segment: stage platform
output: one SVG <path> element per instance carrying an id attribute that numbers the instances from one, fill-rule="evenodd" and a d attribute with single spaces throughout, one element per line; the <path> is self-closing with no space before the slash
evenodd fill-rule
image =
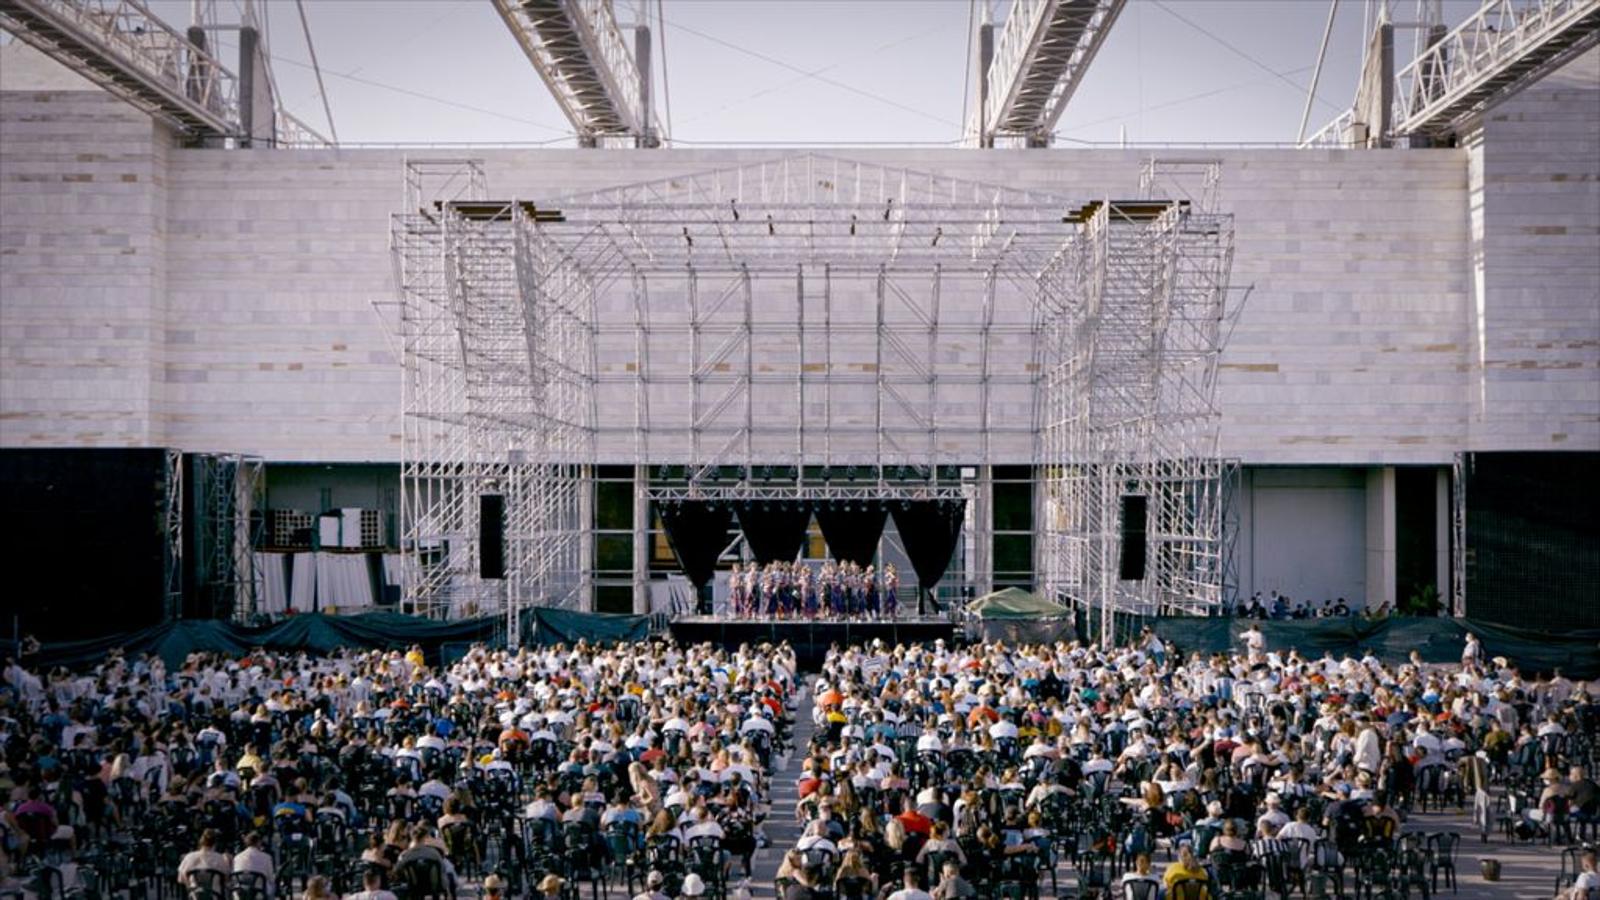
<path id="1" fill-rule="evenodd" d="M 886 644 L 929 642 L 942 638 L 950 642 L 959 636 L 958 626 L 946 616 L 902 617 L 892 621 L 787 620 L 736 618 L 713 616 L 681 616 L 670 623 L 669 628 L 674 639 L 682 643 L 711 642 L 733 650 L 741 644 L 786 641 L 794 648 L 801 666 L 805 671 L 815 671 L 831 645 L 864 644 L 879 638 Z"/>

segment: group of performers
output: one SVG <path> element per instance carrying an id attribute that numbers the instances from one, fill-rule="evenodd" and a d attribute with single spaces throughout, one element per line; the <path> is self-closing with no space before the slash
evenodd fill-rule
<path id="1" fill-rule="evenodd" d="M 853 562 L 828 560 L 817 570 L 802 563 L 770 563 L 763 567 L 753 563 L 733 565 L 729 578 L 730 611 L 734 616 L 747 618 L 768 617 L 783 619 L 893 619 L 896 615 L 899 578 L 894 565 L 886 565 L 880 576 L 870 564 L 864 568 Z"/>

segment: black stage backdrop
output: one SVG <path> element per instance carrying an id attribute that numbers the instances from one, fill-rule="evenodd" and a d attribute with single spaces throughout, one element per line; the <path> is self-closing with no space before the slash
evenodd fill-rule
<path id="1" fill-rule="evenodd" d="M 151 626 L 160 621 L 163 612 L 164 576 L 163 504 L 167 482 L 163 449 L 107 449 L 0 449 L 0 539 L 6 544 L 9 563 L 6 583 L 0 593 L 0 640 L 10 641 L 14 623 L 21 633 L 33 633 L 43 641 L 72 639 Z"/>
<path id="2" fill-rule="evenodd" d="M 1469 454 L 1466 476 L 1466 613 L 1473 618 L 1511 626 L 1557 632 L 1578 629 L 1600 629 L 1600 496 L 1600 454 L 1589 452 L 1497 452 Z"/>
<path id="3" fill-rule="evenodd" d="M 751 501 L 739 503 L 735 508 L 739 523 L 754 558 L 759 563 L 794 561 L 804 546 L 811 516 L 809 504 L 792 501 Z"/>
<path id="4" fill-rule="evenodd" d="M 855 563 L 863 567 L 872 564 L 886 522 L 887 508 L 879 501 L 830 501 L 817 503 L 813 510 L 831 556 L 836 559 Z"/>
<path id="5" fill-rule="evenodd" d="M 703 587 L 713 579 L 717 559 L 727 544 L 727 534 L 733 513 L 729 506 L 701 501 L 661 501 L 656 504 L 667 539 L 684 573 L 697 588 Z"/>
<path id="6" fill-rule="evenodd" d="M 929 596 L 949 565 L 963 523 L 965 500 L 940 500 L 936 501 L 902 501 L 893 505 L 892 512 L 895 524 L 908 557 L 917 576 L 919 593 Z M 919 610 L 922 605 L 919 595 Z"/>

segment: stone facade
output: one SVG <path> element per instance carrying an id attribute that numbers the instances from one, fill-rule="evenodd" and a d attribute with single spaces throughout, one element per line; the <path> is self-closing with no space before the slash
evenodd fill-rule
<path id="1" fill-rule="evenodd" d="M 279 461 L 394 461 L 400 453 L 398 362 L 379 320 L 381 305 L 395 299 L 387 220 L 400 204 L 403 151 L 179 150 L 151 120 L 97 91 L 9 79 L 25 88 L 0 93 L 0 446 L 160 446 L 255 453 Z M 1235 285 L 1253 288 L 1220 366 L 1223 451 L 1250 464 L 1439 465 L 1463 449 L 1600 449 L 1600 91 L 1586 69 L 1600 56 L 1594 54 L 1493 112 L 1465 148 L 1421 150 L 1222 150 L 1224 207 L 1236 214 Z M 1087 199 L 1132 195 L 1147 150 L 882 150 L 842 151 L 844 158 Z M 492 194 L 533 199 L 788 156 L 783 150 L 481 150 Z M 603 395 L 600 419 L 632 418 L 632 390 Z M 1026 385 L 1009 385 L 993 402 L 1013 418 L 1030 406 Z M 989 462 L 1029 462 L 1029 441 L 996 441 Z M 984 462 L 977 440 L 941 448 L 953 461 Z M 601 368 L 626 369 L 630 358 L 602 357 Z"/>

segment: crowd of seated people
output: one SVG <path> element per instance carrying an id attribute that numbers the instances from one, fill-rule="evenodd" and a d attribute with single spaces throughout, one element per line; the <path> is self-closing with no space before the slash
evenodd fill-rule
<path id="1" fill-rule="evenodd" d="M 1351 894 L 1453 886 L 1460 829 L 1428 828 L 1434 811 L 1474 812 L 1482 830 L 1560 847 L 1592 835 L 1600 810 L 1592 775 L 1600 748 L 1600 685 L 1522 676 L 1503 659 L 1484 660 L 1474 641 L 1461 665 L 1384 664 L 1371 655 L 1341 659 L 1268 651 L 1258 637 L 1235 653 L 1184 656 L 1148 635 L 1116 650 L 1075 644 L 855 647 L 830 652 L 815 685 L 814 734 L 797 782 L 802 835 L 783 860 L 778 887 L 786 900 L 995 896 L 1011 900 L 1059 893 L 1058 877 L 1076 876 L 1078 892 L 1147 900 L 1284 894 L 1291 890 Z M 1579 848 L 1566 849 L 1558 889 L 1581 898 Z"/>
<path id="2" fill-rule="evenodd" d="M 192 898 L 250 900 L 351 895 L 367 900 L 454 896 L 466 884 L 486 896 L 544 894 L 556 900 L 615 883 L 678 896 L 741 863 L 747 870 L 767 812 L 768 769 L 788 738 L 796 680 L 794 655 L 787 646 L 759 646 L 734 652 L 650 642 L 607 648 L 576 644 L 509 652 L 476 647 L 448 666 L 428 666 L 422 652 L 336 652 L 322 656 L 253 652 L 241 659 L 196 653 L 174 670 L 155 657 L 125 658 L 116 653 L 86 672 L 34 672 L 9 660 L 0 687 L 0 789 L 9 798 L 0 821 L 0 891 L 49 895 L 182 885 Z"/>

